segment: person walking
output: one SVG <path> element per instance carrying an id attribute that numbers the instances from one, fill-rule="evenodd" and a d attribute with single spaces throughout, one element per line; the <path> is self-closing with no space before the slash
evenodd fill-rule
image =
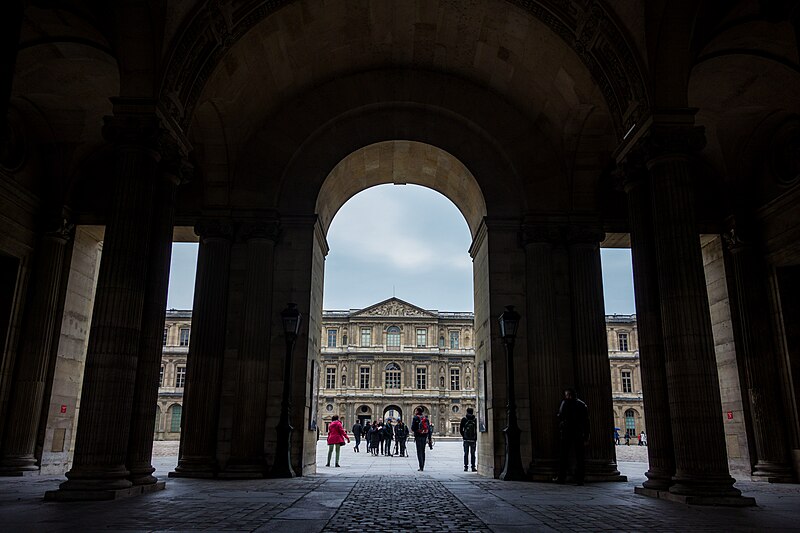
<path id="1" fill-rule="evenodd" d="M 332 415 L 332 421 L 329 427 L 327 440 L 328 446 L 328 455 L 326 467 L 330 467 L 331 457 L 335 448 L 335 466 L 340 467 L 339 463 L 341 446 L 345 443 L 345 439 L 349 444 L 350 440 L 340 422 L 338 415 Z"/>
<path id="2" fill-rule="evenodd" d="M 353 426 L 352 431 L 354 435 L 355 444 L 354 448 L 354 452 L 359 453 L 360 451 L 359 449 L 363 428 L 359 419 Z"/>
<path id="3" fill-rule="evenodd" d="M 647 437 L 646 432 L 643 431 L 641 434 L 641 438 L 642 444 L 643 446 L 647 446 Z"/>
<path id="4" fill-rule="evenodd" d="M 471 461 L 471 472 L 477 472 L 476 463 L 476 448 L 478 431 L 477 430 L 477 420 L 474 414 L 474 408 L 467 408 L 466 416 L 461 419 L 459 430 L 463 440 L 464 458 L 464 471 L 468 472 L 468 454 Z"/>
<path id="5" fill-rule="evenodd" d="M 414 435 L 419 467 L 418 471 L 424 471 L 425 461 L 425 447 L 430 436 L 430 427 L 427 418 L 423 416 L 423 410 L 419 407 L 415 409 L 415 415 L 412 420 L 411 430 Z"/>
<path id="6" fill-rule="evenodd" d="M 585 453 L 584 446 L 589 443 L 590 431 L 587 405 L 576 397 L 575 390 L 570 388 L 564 391 L 564 397 L 559 408 L 558 415 L 561 444 L 561 452 L 557 482 L 563 484 L 566 480 L 566 476 L 571 454 L 574 455 L 576 466 L 573 478 L 577 485 L 583 485 L 584 481 L 585 467 L 584 463 Z"/>
<path id="7" fill-rule="evenodd" d="M 399 455 L 402 457 L 407 457 L 407 453 L 406 449 L 407 439 L 409 435 L 409 431 L 408 426 L 404 424 L 404 423 L 401 419 L 395 428 L 395 437 L 397 442 L 399 446 Z"/>

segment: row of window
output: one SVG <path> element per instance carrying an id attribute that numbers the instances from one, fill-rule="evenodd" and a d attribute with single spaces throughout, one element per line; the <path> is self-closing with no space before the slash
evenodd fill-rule
<path id="1" fill-rule="evenodd" d="M 386 338 L 386 346 L 390 348 L 399 348 L 401 344 L 400 328 L 396 326 L 392 326 L 387 329 Z M 428 332 L 427 328 L 416 328 L 416 347 L 428 347 Z M 360 347 L 368 347 L 372 346 L 372 328 L 364 326 L 361 330 Z M 332 348 L 337 347 L 338 329 L 327 329 L 327 347 Z M 458 349 L 460 344 L 459 339 L 460 332 L 454 330 L 449 332 L 450 349 Z M 439 342 L 439 348 L 445 348 L 445 337 L 440 335 Z M 342 333 L 342 345 L 347 347 L 347 333 Z"/>
<path id="2" fill-rule="evenodd" d="M 402 372 L 400 366 L 396 363 L 390 363 L 385 370 L 385 389 L 397 389 L 401 388 L 402 378 Z M 416 389 L 424 390 L 428 388 L 427 375 L 427 367 L 416 367 Z M 363 389 L 367 389 L 371 387 L 370 374 L 370 367 L 361 367 L 359 370 L 359 388 Z M 460 369 L 456 368 L 450 368 L 450 390 L 456 391 L 461 390 Z M 337 370 L 334 366 L 326 368 L 325 384 L 327 389 L 336 389 L 336 376 Z M 445 387 L 444 377 L 440 377 L 440 386 Z M 342 386 L 346 386 L 346 376 L 342 375 Z"/>
<path id="3" fill-rule="evenodd" d="M 190 327 L 181 327 L 179 333 L 179 346 L 189 346 L 190 331 Z M 162 344 L 165 346 L 167 345 L 169 328 L 166 327 L 164 328 Z"/>
<path id="4" fill-rule="evenodd" d="M 186 380 L 186 366 L 177 366 L 176 369 L 174 387 L 179 388 L 184 388 Z M 164 368 L 163 364 L 160 368 L 159 379 L 159 388 L 164 386 Z"/>

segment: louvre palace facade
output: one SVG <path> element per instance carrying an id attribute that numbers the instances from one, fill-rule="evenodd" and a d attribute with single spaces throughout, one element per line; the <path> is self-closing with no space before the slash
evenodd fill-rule
<path id="1" fill-rule="evenodd" d="M 469 312 L 444 312 L 426 310 L 395 298 L 362 309 L 340 310 L 323 310 L 321 339 L 325 339 L 318 368 L 318 387 L 314 390 L 316 414 L 310 417 L 325 436 L 332 415 L 337 414 L 349 429 L 356 419 L 362 422 L 389 418 L 409 420 L 418 405 L 432 421 L 437 435 L 458 436 L 458 426 L 468 407 L 485 406 L 485 394 L 476 389 L 475 349 L 471 342 L 474 337 L 474 314 Z M 615 427 L 633 436 L 647 430 L 645 424 L 638 347 L 638 335 L 635 315 L 606 315 L 607 337 Z M 167 310 L 165 326 L 154 439 L 159 440 L 178 440 L 180 435 L 189 341 L 191 333 L 191 311 Z M 486 430 L 485 410 L 478 414 L 481 430 Z M 552 398 L 554 414 L 559 398 Z"/>
<path id="2" fill-rule="evenodd" d="M 555 0 L 396 1 L 234 0 L 152 1 L 7 1 L 0 9 L 0 258 L 0 471 L 10 476 L 52 469 L 65 475 L 51 499 L 106 498 L 158 488 L 151 460 L 172 242 L 200 242 L 183 410 L 180 455 L 172 477 L 203 478 L 306 475 L 316 472 L 315 367 L 321 368 L 322 298 L 328 227 L 342 204 L 373 184 L 412 183 L 438 190 L 459 208 L 472 235 L 475 369 L 484 368 L 487 431 L 478 436 L 478 474 L 503 479 L 552 479 L 559 457 L 558 427 L 552 423 L 552 399 L 572 383 L 597 413 L 586 452 L 589 480 L 621 481 L 608 429 L 614 423 L 599 248 L 628 247 L 632 249 L 642 387 L 649 439 L 647 480 L 636 490 L 683 501 L 752 505 L 734 485 L 734 468 L 757 480 L 796 482 L 800 471 L 800 155 L 800 19 L 797 2 L 782 0 L 681 1 Z"/>

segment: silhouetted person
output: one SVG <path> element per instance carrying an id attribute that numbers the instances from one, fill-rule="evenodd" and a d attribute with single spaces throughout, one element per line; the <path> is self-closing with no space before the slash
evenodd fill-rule
<path id="1" fill-rule="evenodd" d="M 425 461 L 425 447 L 430 437 L 430 426 L 427 418 L 423 416 L 423 412 L 421 408 L 417 408 L 412 421 L 411 430 L 414 434 L 419 466 L 419 471 L 424 471 Z"/>
<path id="2" fill-rule="evenodd" d="M 359 453 L 359 449 L 363 428 L 360 421 L 358 419 L 352 428 L 352 431 L 354 435 L 355 442 L 354 451 Z"/>
<path id="3" fill-rule="evenodd" d="M 558 412 L 561 446 L 559 472 L 556 481 L 560 483 L 565 482 L 570 459 L 574 454 L 576 467 L 573 476 L 574 481 L 579 485 L 583 485 L 585 470 L 584 447 L 588 443 L 590 435 L 588 412 L 587 404 L 577 398 L 574 389 L 566 389 Z"/>
<path id="4" fill-rule="evenodd" d="M 464 459 L 464 471 L 466 472 L 470 463 L 468 461 L 471 457 L 471 470 L 477 473 L 476 462 L 476 446 L 478 433 L 477 420 L 474 414 L 474 409 L 470 407 L 466 409 L 466 416 L 462 418 L 460 423 L 459 432 L 463 439 Z"/>

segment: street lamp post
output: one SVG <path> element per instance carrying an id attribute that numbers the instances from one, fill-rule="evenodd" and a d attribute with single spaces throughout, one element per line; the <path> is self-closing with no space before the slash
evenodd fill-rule
<path id="1" fill-rule="evenodd" d="M 290 422 L 293 363 L 292 354 L 295 342 L 298 336 L 302 317 L 294 303 L 289 303 L 281 314 L 286 346 L 284 369 L 283 388 L 280 419 L 277 428 L 277 443 L 275 461 L 270 473 L 270 477 L 277 478 L 288 478 L 295 477 L 291 464 L 291 437 L 293 428 Z"/>
<path id="2" fill-rule="evenodd" d="M 514 305 L 509 305 L 499 318 L 500 334 L 506 350 L 507 388 L 508 397 L 507 408 L 507 415 L 508 425 L 503 431 L 505 435 L 505 465 L 499 479 L 514 481 L 527 479 L 522 463 L 520 453 L 520 438 L 521 432 L 518 426 L 517 418 L 514 375 L 514 363 L 513 350 L 517 331 L 521 315 L 514 311 Z"/>

